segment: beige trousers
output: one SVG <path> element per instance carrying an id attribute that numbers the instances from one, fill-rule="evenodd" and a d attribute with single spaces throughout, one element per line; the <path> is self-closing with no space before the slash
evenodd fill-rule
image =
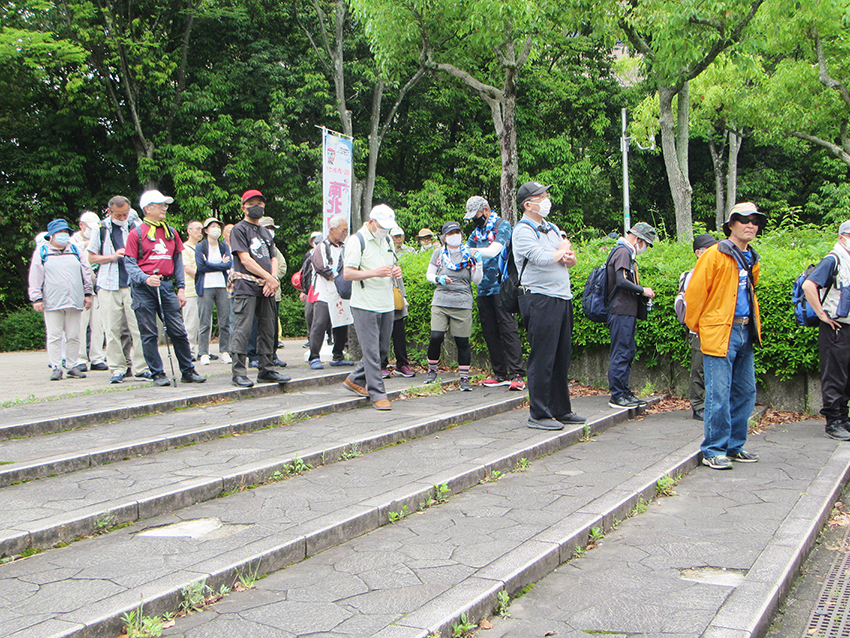
<path id="1" fill-rule="evenodd" d="M 149 370 L 144 358 L 139 330 L 135 314 L 132 308 L 132 300 L 130 288 L 126 287 L 117 291 L 99 290 L 98 294 L 101 316 L 106 337 L 106 352 L 108 365 L 112 371 L 123 371 L 126 367 L 127 356 L 122 347 L 121 337 L 124 319 L 129 329 L 132 341 L 132 365 L 134 375 Z"/>

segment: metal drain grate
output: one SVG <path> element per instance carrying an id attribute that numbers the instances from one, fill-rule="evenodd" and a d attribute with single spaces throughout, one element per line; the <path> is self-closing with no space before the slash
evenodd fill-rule
<path id="1" fill-rule="evenodd" d="M 841 551 L 837 554 L 824 583 L 818 602 L 803 636 L 807 638 L 850 638 L 850 553 Z"/>

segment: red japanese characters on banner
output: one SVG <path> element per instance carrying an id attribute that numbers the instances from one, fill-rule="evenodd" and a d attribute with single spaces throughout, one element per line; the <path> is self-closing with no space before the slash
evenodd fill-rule
<path id="1" fill-rule="evenodd" d="M 323 227 L 322 232 L 325 237 L 328 232 L 330 219 L 336 215 L 344 215 L 350 224 L 352 183 L 353 144 L 351 140 L 327 129 L 323 129 Z"/>

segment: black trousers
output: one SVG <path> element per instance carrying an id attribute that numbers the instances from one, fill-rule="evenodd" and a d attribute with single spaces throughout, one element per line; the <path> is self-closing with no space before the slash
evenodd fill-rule
<path id="1" fill-rule="evenodd" d="M 524 375 L 521 343 L 519 338 L 517 322 L 513 314 L 509 313 L 502 308 L 499 294 L 484 296 L 478 296 L 477 301 L 482 332 L 488 348 L 491 364 L 494 375 L 503 377 L 507 376 Z"/>
<path id="2" fill-rule="evenodd" d="M 818 339 L 820 366 L 822 401 L 821 413 L 829 423 L 847 419 L 848 415 L 848 401 L 850 397 L 850 333 L 850 326 L 843 326 L 841 330 L 835 331 L 825 323 L 820 321 Z"/>
<path id="3" fill-rule="evenodd" d="M 571 337 L 573 322 L 573 312 L 572 301 L 543 295 L 526 293 L 519 300 L 520 311 L 527 331 L 530 348 L 528 359 L 528 382 L 530 409 L 530 416 L 535 419 L 557 418 L 572 412 L 569 394 L 569 368 L 571 361 Z"/>

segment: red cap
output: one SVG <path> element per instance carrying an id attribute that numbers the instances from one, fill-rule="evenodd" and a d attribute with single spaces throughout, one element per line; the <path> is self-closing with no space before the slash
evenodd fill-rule
<path id="1" fill-rule="evenodd" d="M 243 193 L 241 201 L 244 205 L 245 202 L 253 197 L 260 197 L 264 202 L 265 200 L 264 196 L 259 190 L 254 189 L 248 190 Z"/>

